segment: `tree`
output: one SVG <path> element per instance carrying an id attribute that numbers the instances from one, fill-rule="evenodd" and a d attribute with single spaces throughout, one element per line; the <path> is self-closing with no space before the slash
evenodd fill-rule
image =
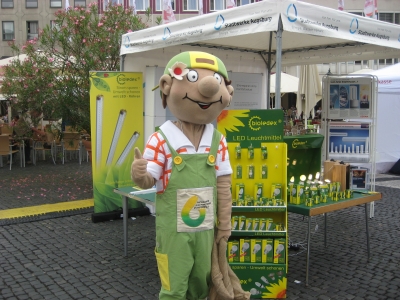
<path id="1" fill-rule="evenodd" d="M 139 16 L 134 15 L 131 8 L 126 9 L 121 5 L 109 5 L 102 15 L 98 15 L 98 5 L 92 2 L 87 9 L 80 7 L 55 12 L 54 26 L 46 26 L 40 33 L 37 39 L 27 41 L 21 48 L 13 42 L 10 45 L 15 55 L 27 54 L 24 60 L 15 60 L 4 68 L 2 93 L 12 100 L 12 107 L 21 113 L 34 112 L 32 119 L 33 126 L 37 124 L 41 115 L 51 119 L 57 119 L 61 118 L 78 130 L 85 130 L 90 133 L 90 97 L 89 92 L 90 84 L 89 71 L 120 71 L 120 58 L 119 54 L 122 34 L 147 28 L 146 23 L 150 15 L 149 10 L 144 15 L 147 19 L 144 23 Z"/>

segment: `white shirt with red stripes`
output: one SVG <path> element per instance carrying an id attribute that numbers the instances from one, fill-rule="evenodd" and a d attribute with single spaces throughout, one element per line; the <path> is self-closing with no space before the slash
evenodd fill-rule
<path id="1" fill-rule="evenodd" d="M 155 132 L 150 137 L 146 144 L 143 156 L 144 159 L 148 160 L 147 171 L 157 180 L 156 185 L 157 193 L 161 193 L 165 191 L 171 174 L 172 166 L 172 155 L 169 148 L 161 134 Z M 207 124 L 205 128 L 197 151 L 190 141 L 177 126 L 170 121 L 166 121 L 160 128 L 168 140 L 169 143 L 178 153 L 183 154 L 209 153 L 211 145 L 214 128 L 213 124 Z M 232 169 L 230 164 L 227 143 L 225 138 L 222 134 L 218 149 L 216 163 L 216 176 L 228 175 L 232 174 Z"/>

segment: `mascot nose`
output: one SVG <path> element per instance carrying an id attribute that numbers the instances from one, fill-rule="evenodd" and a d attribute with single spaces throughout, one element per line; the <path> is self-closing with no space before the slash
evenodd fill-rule
<path id="1" fill-rule="evenodd" d="M 217 79 L 212 76 L 206 76 L 199 82 L 198 89 L 201 94 L 206 97 L 211 97 L 215 95 L 219 90 L 220 84 Z"/>

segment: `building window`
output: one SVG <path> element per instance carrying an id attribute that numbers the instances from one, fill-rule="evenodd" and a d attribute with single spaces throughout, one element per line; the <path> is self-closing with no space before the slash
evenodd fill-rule
<path id="1" fill-rule="evenodd" d="M 360 16 L 363 16 L 363 13 L 361 12 L 349 12 L 349 13 Z"/>
<path id="2" fill-rule="evenodd" d="M 50 0 L 50 8 L 62 8 L 62 1 L 60 0 Z"/>
<path id="3" fill-rule="evenodd" d="M 214 11 L 223 10 L 225 9 L 225 1 L 223 0 L 210 0 L 210 11 Z"/>
<path id="4" fill-rule="evenodd" d="M 32 39 L 38 38 L 39 32 L 39 30 L 38 21 L 27 21 L 27 40 L 34 40 Z"/>
<path id="5" fill-rule="evenodd" d="M 36 0 L 26 0 L 26 8 L 37 8 L 38 6 L 38 1 Z"/>
<path id="6" fill-rule="evenodd" d="M 14 1 L 12 0 L 1 0 L 1 8 L 13 8 L 14 6 Z"/>
<path id="7" fill-rule="evenodd" d="M 251 3 L 255 3 L 257 1 L 253 0 L 237 0 L 236 3 L 237 6 L 241 6 L 246 5 Z"/>
<path id="8" fill-rule="evenodd" d="M 163 9 L 163 0 L 156 0 L 156 11 L 162 11 Z M 175 11 L 175 0 L 171 0 L 171 5 L 173 10 Z M 196 1 L 198 0 L 182 0 L 184 1 L 184 5 L 185 5 L 187 1 L 197 2 Z"/>
<path id="9" fill-rule="evenodd" d="M 82 7 L 86 7 L 86 0 L 75 0 L 74 5 L 74 7 L 78 7 L 78 6 Z"/>
<path id="10" fill-rule="evenodd" d="M 379 13 L 378 16 L 379 16 L 379 20 L 386 22 L 393 23 L 394 19 L 393 21 L 393 13 Z"/>
<path id="11" fill-rule="evenodd" d="M 123 5 L 124 3 L 124 1 L 122 0 L 103 0 L 103 10 L 106 10 L 108 5 L 115 5 L 119 4 Z"/>
<path id="12" fill-rule="evenodd" d="M 2 24 L 2 37 L 3 41 L 7 41 L 14 40 L 15 36 L 14 35 L 14 22 L 12 21 L 3 21 Z"/>
<path id="13" fill-rule="evenodd" d="M 183 10 L 186 11 L 198 11 L 198 1 L 196 0 L 183 0 Z"/>
<path id="14" fill-rule="evenodd" d="M 149 0 L 136 0 L 136 11 L 144 11 L 149 8 L 150 5 Z M 133 2 L 135 1 L 130 1 L 130 6 L 133 6 Z"/>
<path id="15" fill-rule="evenodd" d="M 55 20 L 50 20 L 50 28 L 51 30 L 56 29 L 58 32 L 60 28 L 60 27 L 56 22 Z"/>

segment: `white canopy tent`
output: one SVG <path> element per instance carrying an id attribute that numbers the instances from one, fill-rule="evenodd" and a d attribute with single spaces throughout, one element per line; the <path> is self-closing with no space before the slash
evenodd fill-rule
<path id="1" fill-rule="evenodd" d="M 400 159 L 400 133 L 398 129 L 400 125 L 400 63 L 369 73 L 378 77 L 378 90 L 377 111 L 376 144 L 376 173 L 387 173 L 393 165 Z"/>
<path id="2" fill-rule="evenodd" d="M 275 86 L 280 86 L 282 66 L 313 64 L 357 60 L 400 57 L 400 26 L 362 17 L 341 11 L 292 0 L 266 0 L 264 1 L 199 16 L 122 35 L 121 45 L 122 70 L 145 72 L 147 66 L 165 66 L 169 59 L 181 51 L 194 50 L 210 52 L 223 60 L 228 70 L 235 72 L 262 73 L 267 79 L 273 67 L 277 73 Z M 155 124 L 154 105 L 145 101 L 145 137 L 152 132 Z M 269 90 L 268 79 L 262 87 L 262 108 L 268 108 Z M 276 107 L 280 107 L 280 92 L 276 91 Z M 149 92 L 146 85 L 145 96 Z"/>

